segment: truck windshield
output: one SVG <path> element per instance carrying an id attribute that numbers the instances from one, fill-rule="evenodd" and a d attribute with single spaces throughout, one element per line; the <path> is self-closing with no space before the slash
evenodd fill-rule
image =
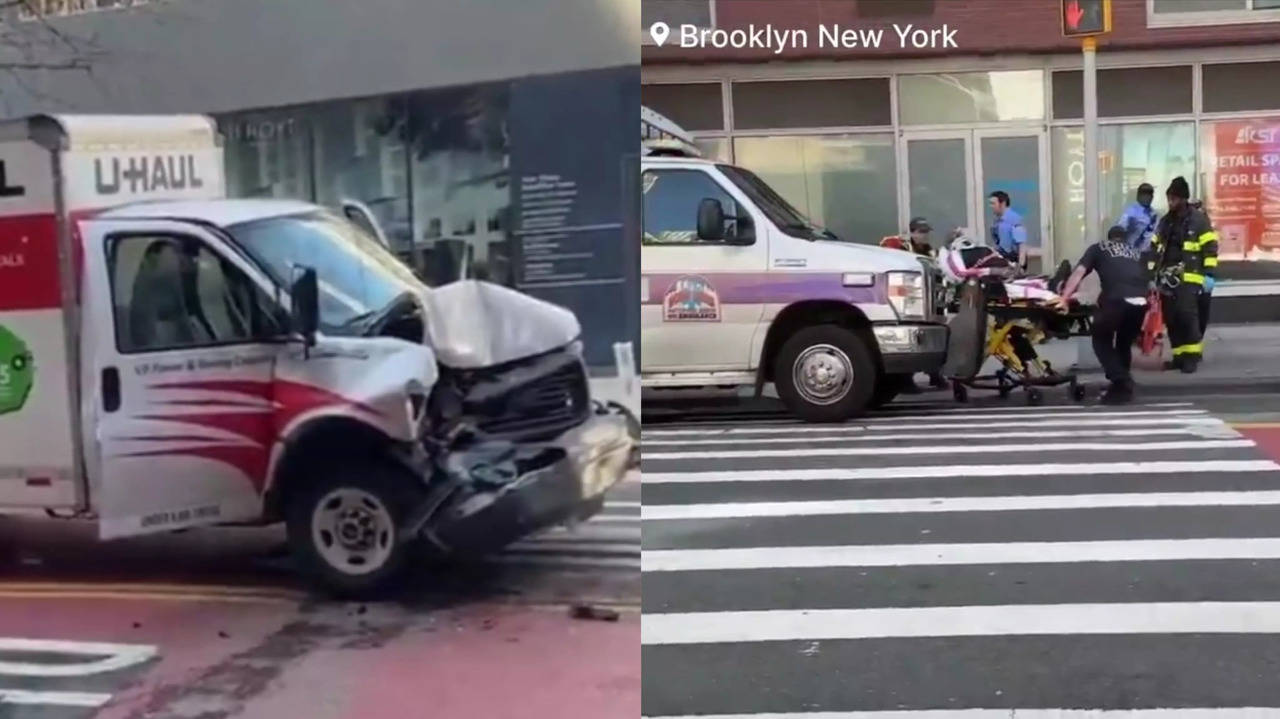
<path id="1" fill-rule="evenodd" d="M 282 288 L 289 288 L 298 265 L 316 269 L 320 293 L 320 325 L 329 334 L 358 334 L 360 321 L 375 314 L 406 293 L 421 294 L 426 288 L 409 270 L 375 239 L 351 223 L 327 211 L 269 218 L 230 226 L 227 230 L 245 250 L 268 271 Z"/>
<path id="2" fill-rule="evenodd" d="M 778 228 L 790 235 L 807 239 L 840 240 L 835 234 L 810 220 L 756 175 L 750 171 L 740 167 L 721 164 L 716 166 L 741 190 L 748 195 Z"/>

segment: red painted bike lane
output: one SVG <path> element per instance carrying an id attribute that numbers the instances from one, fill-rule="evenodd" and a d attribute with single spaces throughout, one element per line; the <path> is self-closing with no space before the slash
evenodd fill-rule
<path id="1" fill-rule="evenodd" d="M 640 700 L 639 615 L 625 612 L 614 622 L 573 619 L 564 607 L 479 604 L 427 612 L 389 605 L 298 605 L 285 602 L 210 597 L 186 599 L 111 599 L 44 596 L 0 599 L 0 636 L 155 647 L 156 659 L 114 672 L 11 687 L 110 694 L 111 700 L 99 709 L 69 709 L 57 716 L 111 719 L 177 719 L 210 716 L 259 717 L 305 716 L 317 719 L 362 719 L 475 716 L 497 719 L 607 719 L 639 716 Z"/>

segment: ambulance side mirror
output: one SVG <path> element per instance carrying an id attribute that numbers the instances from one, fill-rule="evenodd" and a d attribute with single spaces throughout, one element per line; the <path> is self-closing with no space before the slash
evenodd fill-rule
<path id="1" fill-rule="evenodd" d="M 703 198 L 698 205 L 696 227 L 698 239 L 706 241 L 715 241 L 724 239 L 726 216 L 722 205 L 719 200 L 712 198 Z"/>
<path id="2" fill-rule="evenodd" d="M 306 347 L 310 348 L 316 344 L 316 334 L 318 330 L 319 316 L 318 278 L 314 268 L 303 268 L 301 273 L 294 282 L 291 289 L 291 329 L 304 338 Z"/>

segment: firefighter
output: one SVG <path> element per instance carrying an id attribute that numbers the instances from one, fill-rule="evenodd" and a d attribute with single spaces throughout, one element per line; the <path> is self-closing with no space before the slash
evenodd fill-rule
<path id="1" fill-rule="evenodd" d="M 1211 303 L 1215 280 L 1215 274 L 1206 275 L 1205 290 L 1200 296 L 1198 300 L 1199 318 L 1199 324 L 1202 341 L 1207 336 L 1206 333 L 1210 318 Z M 1197 200 L 1191 203 L 1193 208 L 1204 212 L 1208 221 L 1212 224 L 1212 220 L 1204 210 L 1202 201 Z"/>
<path id="2" fill-rule="evenodd" d="M 1168 211 L 1160 220 L 1152 240 L 1153 261 L 1162 295 L 1162 306 L 1173 357 L 1167 368 L 1193 374 L 1197 369 L 1203 354 L 1200 307 L 1201 297 L 1211 290 L 1218 261 L 1218 237 L 1205 214 L 1189 204 L 1190 190 L 1185 179 L 1180 176 L 1173 179 L 1166 192 Z"/>

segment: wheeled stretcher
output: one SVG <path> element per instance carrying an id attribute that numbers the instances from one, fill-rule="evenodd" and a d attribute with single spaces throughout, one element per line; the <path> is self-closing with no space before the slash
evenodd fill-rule
<path id="1" fill-rule="evenodd" d="M 1036 347 L 1052 338 L 1062 339 L 1090 334 L 1092 308 L 1073 301 L 1065 312 L 1058 306 L 1058 291 L 1071 272 L 1070 264 L 1064 263 L 1053 277 L 1023 277 L 1010 263 L 993 250 L 963 238 L 939 253 L 938 261 L 951 289 L 951 342 L 943 375 L 950 380 L 956 401 L 967 401 L 970 389 L 993 390 L 1003 398 L 1022 388 L 1030 405 L 1043 403 L 1043 388 L 1067 385 L 1072 399 L 1082 401 L 1088 392 L 1075 373 L 1059 371 L 1037 353 Z M 980 374 L 989 357 L 1000 364 L 993 374 Z"/>

